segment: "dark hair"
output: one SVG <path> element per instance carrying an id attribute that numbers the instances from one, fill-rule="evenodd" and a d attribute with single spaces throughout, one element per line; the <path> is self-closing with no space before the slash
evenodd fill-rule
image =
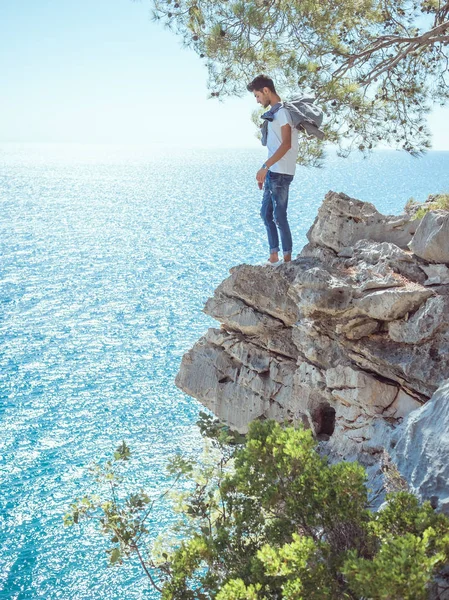
<path id="1" fill-rule="evenodd" d="M 260 91 L 265 87 L 269 88 L 272 93 L 276 94 L 275 86 L 272 79 L 265 75 L 261 74 L 255 78 L 252 82 L 247 85 L 247 90 L 251 92 L 256 91 Z"/>

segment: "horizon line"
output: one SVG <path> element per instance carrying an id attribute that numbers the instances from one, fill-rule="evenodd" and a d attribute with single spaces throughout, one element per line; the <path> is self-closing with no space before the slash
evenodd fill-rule
<path id="1" fill-rule="evenodd" d="M 206 150 L 247 149 L 261 149 L 265 148 L 259 144 L 237 145 L 224 145 L 222 146 L 203 144 L 181 145 L 173 143 L 159 142 L 94 142 L 54 141 L 50 142 L 36 141 L 0 141 L 0 145 L 4 146 L 9 145 L 18 145 L 63 146 L 90 146 L 113 147 L 155 147 L 174 150 L 205 149 Z M 382 148 L 373 148 L 370 153 L 379 152 L 399 152 L 407 154 L 403 149 L 384 147 Z M 430 148 L 425 150 L 424 154 L 435 152 L 449 152 L 449 147 L 447 148 Z M 336 146 L 330 145 L 324 150 L 334 152 L 337 150 Z M 358 153 L 355 148 L 350 154 Z"/>

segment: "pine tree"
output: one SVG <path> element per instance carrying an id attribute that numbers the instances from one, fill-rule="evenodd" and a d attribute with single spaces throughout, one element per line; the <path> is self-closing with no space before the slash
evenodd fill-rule
<path id="1" fill-rule="evenodd" d="M 426 123 L 426 116 L 433 105 L 445 105 L 449 96 L 449 3 L 442 0 L 322 0 L 208 0 L 152 0 L 152 17 L 183 38 L 183 46 L 191 48 L 206 62 L 211 96 L 218 99 L 245 94 L 247 84 L 257 75 L 263 73 L 272 77 L 283 97 L 311 89 L 326 113 L 326 140 L 338 145 L 340 154 L 346 155 L 355 148 L 366 154 L 381 143 L 418 156 L 430 147 L 430 133 Z M 318 164 L 324 155 L 322 142 L 301 136 L 299 164 Z"/>

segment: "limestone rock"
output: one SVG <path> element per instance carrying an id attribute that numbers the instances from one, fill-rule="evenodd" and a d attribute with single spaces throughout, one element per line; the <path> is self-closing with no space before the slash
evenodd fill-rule
<path id="1" fill-rule="evenodd" d="M 429 262 L 438 263 L 445 263 L 449 264 L 449 247 L 448 243 L 449 235 L 449 211 L 436 210 L 427 212 L 421 221 L 409 245 L 411 249 L 416 255 Z"/>
<path id="2" fill-rule="evenodd" d="M 407 246 L 419 222 L 410 220 L 412 212 L 396 217 L 380 215 L 372 205 L 332 192 L 327 195 L 309 235 L 310 242 L 295 261 L 275 268 L 246 265 L 236 266 L 207 302 L 204 311 L 220 323 L 220 329 L 210 329 L 183 358 L 175 383 L 186 393 L 196 398 L 237 431 L 245 432 L 252 419 L 274 418 L 280 421 L 301 422 L 311 429 L 330 460 L 358 460 L 367 467 L 374 506 L 379 506 L 385 494 L 383 462 L 391 440 L 413 438 L 422 441 L 420 449 L 414 448 L 412 441 L 397 443 L 398 460 L 407 478 L 424 497 L 434 486 L 449 507 L 449 485 L 445 466 L 433 468 L 435 442 L 427 430 L 442 436 L 449 428 L 448 419 L 434 393 L 449 377 L 449 268 L 444 264 L 429 265 L 424 258 L 408 250 Z M 443 230 L 440 220 L 434 220 L 437 233 Z M 408 460 L 416 469 L 407 470 Z M 414 415 L 421 415 L 414 426 Z M 414 244 L 420 240 L 415 233 Z"/>
<path id="3" fill-rule="evenodd" d="M 402 387 L 411 391 L 413 395 L 424 401 L 430 397 L 445 378 L 449 377 L 449 341 L 446 333 L 437 334 L 435 338 L 418 345 L 409 344 L 405 345 L 394 341 L 384 334 L 377 334 L 357 341 L 345 340 L 346 355 L 360 369 L 370 371 L 397 383 Z"/>
<path id="4" fill-rule="evenodd" d="M 324 269 L 319 267 L 313 267 L 299 273 L 293 282 L 291 286 L 290 294 L 297 298 L 303 317 L 318 311 L 316 310 L 332 314 L 338 314 L 346 311 L 351 303 L 353 295 L 353 291 L 348 283 L 334 276 Z"/>
<path id="5" fill-rule="evenodd" d="M 256 336 L 252 336 L 248 337 L 248 341 L 265 349 L 274 354 L 297 360 L 299 355 L 298 349 L 293 340 L 293 332 L 291 328 L 285 328 L 271 333 L 264 332 Z"/>
<path id="6" fill-rule="evenodd" d="M 287 294 L 290 283 L 288 277 L 289 271 L 285 269 L 274 269 L 270 267 L 243 265 L 231 269 L 231 274 L 217 289 L 217 293 L 242 300 L 248 305 L 275 318 L 279 319 L 289 326 L 295 323 L 298 317 L 298 309 L 295 303 Z"/>
<path id="7" fill-rule="evenodd" d="M 240 432 L 246 432 L 249 422 L 273 412 L 272 404 L 277 404 L 276 411 L 278 418 L 282 415 L 294 414 L 294 407 L 290 410 L 295 363 L 282 357 L 275 356 L 252 345 L 247 343 L 238 336 L 211 329 L 182 359 L 181 367 L 175 381 L 176 385 L 192 396 L 197 398 L 221 419 Z"/>
<path id="8" fill-rule="evenodd" d="M 444 324 L 449 325 L 449 319 L 447 316 L 447 306 L 443 297 L 439 296 L 437 297 L 429 298 L 425 304 L 408 320 L 393 321 L 389 323 L 388 328 L 390 337 L 395 341 L 407 344 L 413 344 L 422 342 L 430 338 L 438 328 Z"/>
<path id="9" fill-rule="evenodd" d="M 392 456 L 396 463 L 400 472 L 408 481 L 412 491 L 424 500 L 434 497 L 438 498 L 438 508 L 449 513 L 449 495 L 448 491 L 449 473 L 449 382 L 446 381 L 425 405 L 410 414 L 396 434 L 397 444 L 392 452 Z"/>
<path id="10" fill-rule="evenodd" d="M 417 225 L 417 221 L 412 221 L 410 215 L 406 213 L 399 216 L 385 216 L 378 212 L 372 204 L 359 201 L 344 194 L 331 191 L 327 194 L 323 203 L 320 208 L 316 219 L 307 236 L 311 243 L 322 246 L 326 246 L 339 253 L 345 247 L 353 246 L 358 240 L 365 239 L 381 242 L 391 242 L 403 248 L 409 243 Z"/>
<path id="11" fill-rule="evenodd" d="M 366 268 L 365 275 L 357 287 L 357 291 L 364 292 L 371 290 L 377 290 L 401 287 L 405 285 L 403 280 L 397 278 L 393 272 L 387 270 L 384 266 L 378 265 L 373 268 Z M 363 265 L 359 265 L 359 270 Z"/>
<path id="12" fill-rule="evenodd" d="M 429 286 L 432 285 L 440 285 L 449 284 L 449 269 L 446 265 L 440 264 L 436 264 L 434 265 L 431 264 L 427 265 L 420 265 L 421 268 L 427 276 L 427 280 L 423 284 Z"/>
<path id="13" fill-rule="evenodd" d="M 374 265 L 384 262 L 391 264 L 399 262 L 403 262 L 410 263 L 414 262 L 412 254 L 393 243 L 387 242 L 377 242 L 367 239 L 362 239 L 355 243 L 350 256 L 357 259 L 357 261 L 363 261 L 369 264 Z"/>
<path id="14" fill-rule="evenodd" d="M 293 327 L 292 338 L 300 353 L 309 363 L 322 369 L 327 369 L 339 365 L 346 365 L 350 362 L 347 357 L 345 352 L 341 345 L 335 340 L 319 330 L 315 321 L 311 319 L 302 319 Z"/>
<path id="15" fill-rule="evenodd" d="M 358 317 L 350 320 L 347 323 L 336 326 L 336 333 L 343 333 L 347 339 L 354 340 L 358 340 L 368 336 L 379 330 L 380 325 L 378 321 L 363 317 Z"/>
<path id="16" fill-rule="evenodd" d="M 324 372 L 320 369 L 309 363 L 305 362 L 300 362 L 296 371 L 297 383 L 299 385 L 307 386 L 311 388 L 316 388 L 325 389 L 325 376 Z"/>
<path id="17" fill-rule="evenodd" d="M 298 256 L 298 258 L 313 258 L 318 259 L 320 264 L 326 264 L 331 265 L 335 261 L 337 257 L 335 252 L 330 248 L 323 246 L 310 243 L 305 245 Z"/>
<path id="18" fill-rule="evenodd" d="M 209 299 L 204 308 L 204 312 L 218 321 L 225 324 L 230 329 L 235 329 L 250 335 L 260 333 L 269 330 L 275 330 L 283 327 L 284 323 L 280 320 L 276 319 L 265 313 L 261 312 L 246 304 L 240 299 L 227 296 L 218 292 L 213 297 Z"/>
<path id="19" fill-rule="evenodd" d="M 415 310 L 428 298 L 432 295 L 432 291 L 424 288 L 411 286 L 406 288 L 392 289 L 371 292 L 361 298 L 354 301 L 355 306 L 357 307 L 370 318 L 386 321 L 391 321 L 399 318 L 411 311 Z"/>
<path id="20" fill-rule="evenodd" d="M 347 406 L 356 406 L 363 407 L 365 413 L 376 414 L 380 413 L 392 404 L 398 394 L 398 387 L 394 385 L 386 384 L 371 375 L 360 370 L 349 367 L 331 368 L 326 371 L 326 384 L 332 391 L 332 395 L 342 403 Z"/>
<path id="21" fill-rule="evenodd" d="M 410 251 L 400 248 L 395 244 L 388 242 L 374 242 L 370 240 L 359 240 L 352 249 L 351 256 L 351 260 L 347 261 L 346 265 L 357 265 L 359 269 L 362 263 L 369 265 L 375 265 L 378 273 L 383 272 L 387 266 L 395 275 L 397 279 L 399 275 L 413 282 L 423 284 L 425 280 L 423 274 L 421 261 Z"/>
<path id="22" fill-rule="evenodd" d="M 421 407 L 422 403 L 412 396 L 401 389 L 395 399 L 393 403 L 383 413 L 383 417 L 392 417 L 396 419 L 402 419 L 415 410 Z"/>

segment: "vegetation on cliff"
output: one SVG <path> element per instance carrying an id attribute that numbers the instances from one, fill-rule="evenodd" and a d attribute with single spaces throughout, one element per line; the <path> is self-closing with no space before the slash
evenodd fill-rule
<path id="1" fill-rule="evenodd" d="M 420 504 L 414 496 L 404 491 L 390 495 L 384 508 L 376 513 L 370 512 L 364 469 L 356 463 L 330 464 L 316 452 L 316 444 L 310 432 L 300 428 L 284 427 L 272 420 L 252 423 L 246 439 L 239 438 L 205 414 L 199 422 L 205 439 L 204 453 L 198 459 L 177 455 L 169 461 L 168 472 L 173 478 L 172 485 L 158 499 L 171 501 L 180 518 L 175 526 L 155 543 L 148 523 L 155 501 L 144 490 L 125 496 L 120 492 L 124 480 L 117 472 L 131 458 L 130 450 L 124 442 L 115 452 L 114 459 L 93 469 L 98 484 L 106 484 L 107 496 L 93 495 L 74 502 L 65 518 L 65 525 L 74 525 L 89 517 L 98 519 L 102 533 L 109 539 L 109 564 L 116 565 L 136 555 L 152 584 L 164 600 L 258 600 L 281 599 L 336 600 L 340 599 L 417 600 L 427 598 L 429 582 L 449 559 L 449 519 L 433 510 L 429 503 Z"/>
<path id="2" fill-rule="evenodd" d="M 410 198 L 405 206 L 405 210 L 409 210 L 414 209 L 413 219 L 418 220 L 423 218 L 427 212 L 434 210 L 442 210 L 449 211 L 449 193 L 441 193 L 439 194 L 434 194 L 429 196 L 427 200 L 423 203 L 417 202 L 414 198 Z"/>

